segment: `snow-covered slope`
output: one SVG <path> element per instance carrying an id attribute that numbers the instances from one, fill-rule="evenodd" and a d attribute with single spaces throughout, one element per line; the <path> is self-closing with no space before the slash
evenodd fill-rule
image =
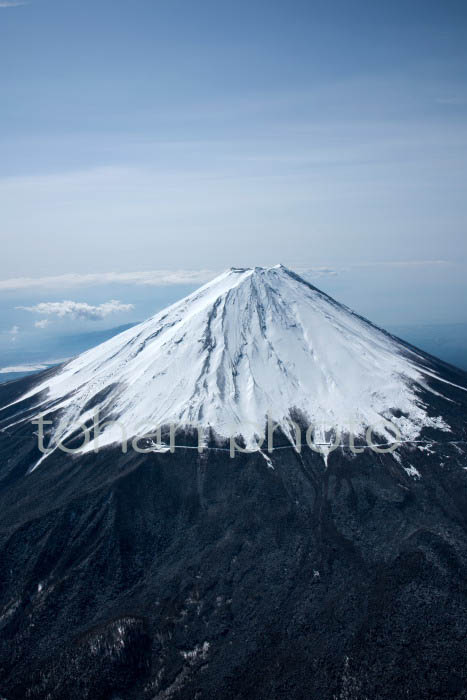
<path id="1" fill-rule="evenodd" d="M 415 439 L 424 425 L 448 429 L 441 417 L 429 416 L 420 396 L 428 390 L 426 379 L 434 376 L 423 357 L 304 281 L 294 273 L 281 265 L 269 268 L 230 269 L 183 300 L 73 360 L 19 400 L 37 395 L 37 410 L 47 414 L 62 409 L 53 429 L 55 437 L 63 439 L 99 408 L 101 415 L 120 422 L 128 437 L 153 432 L 158 426 L 170 423 L 210 426 L 220 436 L 242 435 L 250 445 L 264 427 L 266 416 L 284 426 L 291 415 L 299 415 L 316 426 L 315 439 L 334 429 L 361 435 L 369 425 L 382 435 L 386 433 L 385 417 L 396 422 L 404 438 Z M 120 425 L 103 426 L 99 442 L 100 446 L 122 441 Z"/>

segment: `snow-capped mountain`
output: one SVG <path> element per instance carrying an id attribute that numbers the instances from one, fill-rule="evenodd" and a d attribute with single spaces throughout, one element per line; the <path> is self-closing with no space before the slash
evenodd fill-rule
<path id="1" fill-rule="evenodd" d="M 392 437 L 386 422 L 389 418 L 398 427 L 402 439 L 416 439 L 424 427 L 450 430 L 442 416 L 431 413 L 425 402 L 426 392 L 442 393 L 444 380 L 432 370 L 425 356 L 363 319 L 279 264 L 270 268 L 232 268 L 190 295 L 147 320 L 74 359 L 21 397 L 17 403 L 36 395 L 35 408 L 47 417 L 54 414 L 53 438 L 63 440 L 98 412 L 102 425 L 99 447 L 120 441 L 123 425 L 128 437 L 145 435 L 166 424 L 205 426 L 221 437 L 241 435 L 250 447 L 263 431 L 267 417 L 281 425 L 286 436 L 291 434 L 289 418 L 298 416 L 314 428 L 314 440 L 324 442 L 330 431 L 362 435 L 370 425 L 378 435 Z M 92 440 L 83 451 L 96 447 Z"/>
<path id="2" fill-rule="evenodd" d="M 467 375 L 385 333 L 280 265 L 272 268 L 231 269 L 182 301 L 58 368 L 0 386 L 0 696 L 13 700 L 44 700 L 305 700 L 465 700 L 467 683 L 467 464 L 466 455 Z M 288 418 L 313 425 L 325 436 L 328 429 L 361 433 L 371 426 L 384 440 L 388 417 L 406 441 L 393 452 L 339 448 L 321 455 L 307 445 L 295 450 Z M 83 449 L 72 456 L 60 449 L 41 455 L 33 419 L 41 412 L 52 424 L 46 437 L 76 450 L 83 442 L 77 428 L 83 420 L 90 427 L 99 408 L 102 450 Z M 149 439 L 146 453 L 122 449 L 120 429 L 103 424 L 114 419 L 131 438 L 173 423 L 183 426 L 174 452 Z M 254 447 L 267 415 L 283 427 L 274 452 Z M 251 448 L 230 458 L 225 437 L 242 434 Z M 207 449 L 199 453 L 189 423 L 208 427 Z"/>

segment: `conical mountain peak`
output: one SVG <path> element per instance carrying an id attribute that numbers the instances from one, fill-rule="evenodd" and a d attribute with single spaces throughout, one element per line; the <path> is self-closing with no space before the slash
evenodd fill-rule
<path id="1" fill-rule="evenodd" d="M 323 436 L 332 430 L 362 434 L 369 427 L 384 437 L 389 417 L 396 422 L 403 438 L 415 439 L 424 427 L 449 429 L 443 418 L 430 412 L 421 397 L 429 392 L 428 381 L 436 376 L 425 357 L 346 308 L 280 264 L 270 268 L 230 268 L 195 292 L 140 324 L 72 360 L 22 398 L 37 396 L 37 409 L 55 416 L 54 435 L 62 440 L 97 409 L 120 424 L 103 427 L 100 445 L 120 441 L 122 425 L 128 437 L 152 433 L 164 424 L 203 425 L 222 437 L 242 435 L 247 444 L 253 444 L 268 418 L 282 425 L 287 435 L 290 417 L 300 415 Z"/>

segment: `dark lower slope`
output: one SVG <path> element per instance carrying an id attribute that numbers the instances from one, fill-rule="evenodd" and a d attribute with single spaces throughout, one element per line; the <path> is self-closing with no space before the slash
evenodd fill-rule
<path id="1" fill-rule="evenodd" d="M 0 695 L 8 700 L 215 699 L 370 700 L 467 698 L 467 462 L 463 446 L 445 443 L 425 449 L 400 448 L 400 460 L 368 451 L 354 458 L 337 451 L 331 455 L 327 470 L 319 456 L 308 450 L 300 456 L 290 449 L 274 452 L 272 470 L 261 454 L 229 456 L 214 450 L 200 456 L 193 450 L 177 450 L 175 454 L 123 455 L 115 449 L 77 459 L 56 453 L 30 475 L 24 473 L 38 456 L 23 427 L 0 436 Z M 463 395 L 453 394 L 452 418 L 458 413 L 457 435 L 439 434 L 443 440 L 462 439 Z"/>

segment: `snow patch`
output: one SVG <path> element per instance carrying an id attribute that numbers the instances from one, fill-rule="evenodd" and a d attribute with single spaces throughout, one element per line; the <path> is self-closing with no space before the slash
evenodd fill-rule
<path id="1" fill-rule="evenodd" d="M 408 467 L 403 467 L 404 471 L 410 476 L 416 480 L 422 479 L 421 478 L 421 476 L 417 469 L 411 465 Z"/>
<path id="2" fill-rule="evenodd" d="M 183 658 L 193 663 L 194 662 L 199 659 L 204 660 L 207 656 L 210 646 L 210 642 L 206 641 L 201 645 L 197 645 L 193 650 L 187 651 L 182 651 L 181 654 Z"/>

